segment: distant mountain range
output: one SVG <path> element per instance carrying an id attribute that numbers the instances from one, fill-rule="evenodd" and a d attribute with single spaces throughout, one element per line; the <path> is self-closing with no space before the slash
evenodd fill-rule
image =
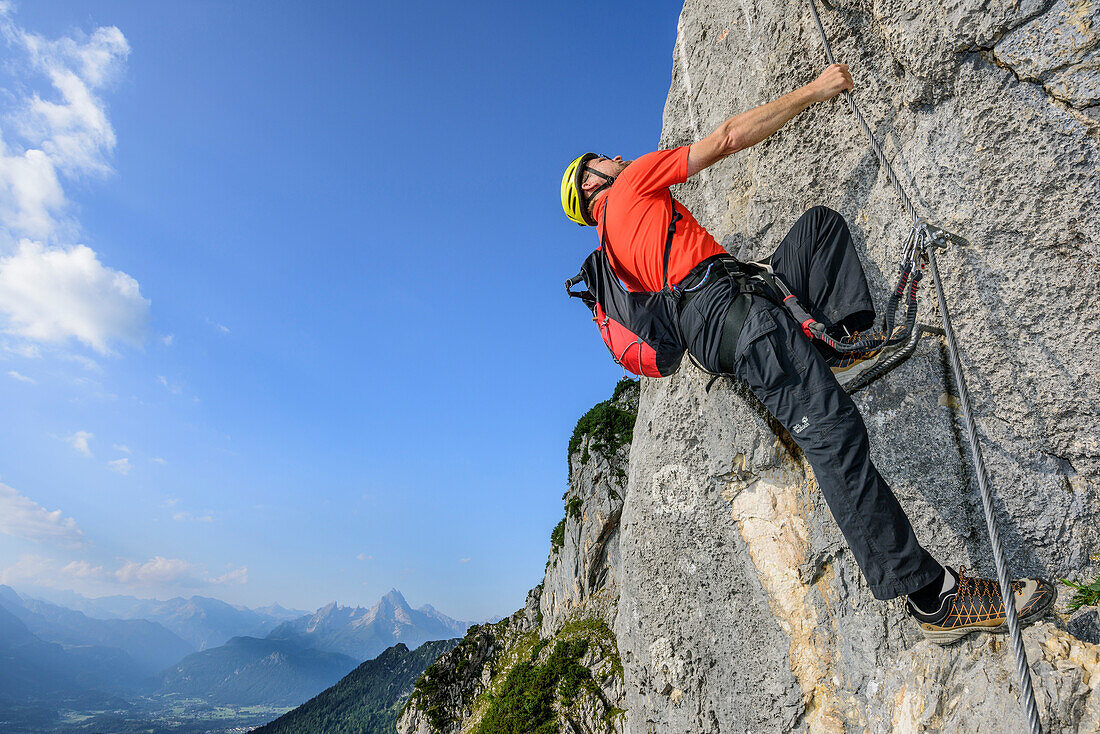
<path id="1" fill-rule="evenodd" d="M 413 610 L 398 590 L 389 591 L 371 608 L 341 606 L 333 602 L 311 614 L 274 605 L 260 609 L 239 608 L 216 599 L 196 596 L 163 601 L 122 596 L 90 599 L 71 592 L 51 594 L 53 601 L 33 598 L 0 584 L 0 729 L 9 722 L 50 721 L 61 710 L 124 710 L 141 696 L 141 715 L 147 717 L 157 701 L 203 700 L 214 706 L 295 706 L 337 682 L 358 664 L 399 643 L 415 648 L 430 640 L 444 640 L 462 636 L 469 625 L 446 616 L 428 605 Z"/>
<path id="2" fill-rule="evenodd" d="M 371 659 L 397 642 L 418 646 L 430 640 L 447 639 L 465 634 L 468 624 L 452 619 L 428 605 L 413 610 L 398 590 L 390 590 L 371 608 L 338 606 L 334 601 L 315 612 L 282 624 L 263 639 L 244 636 L 234 638 L 224 645 L 192 654 L 160 676 L 159 692 L 203 698 L 212 702 L 246 705 L 261 703 L 272 705 L 295 705 L 336 682 L 357 664 Z"/>
<path id="3" fill-rule="evenodd" d="M 259 705 L 292 706 L 312 697 L 355 668 L 357 661 L 345 655 L 304 647 L 292 640 L 266 639 L 235 637 L 222 646 L 189 655 L 160 675 L 160 693 L 188 698 L 197 697 L 213 703 L 240 706 Z"/>
<path id="4" fill-rule="evenodd" d="M 300 706 L 259 729 L 253 730 L 253 734 L 316 734 L 320 733 L 393 734 L 398 716 L 419 675 L 442 654 L 452 649 L 460 640 L 451 639 L 425 643 L 412 652 L 403 642 L 392 646 L 376 658 L 363 663 L 334 685 Z"/>
<path id="5" fill-rule="evenodd" d="M 97 619 L 89 617 L 84 613 L 39 600 L 21 597 L 10 587 L 0 585 L 0 606 L 15 616 L 38 638 L 73 648 L 90 647 L 115 648 L 129 658 L 124 667 L 133 668 L 131 684 L 136 684 L 140 679 L 152 676 L 197 649 L 160 624 L 146 619 Z"/>
<path id="6" fill-rule="evenodd" d="M 195 596 L 188 598 L 176 597 L 165 601 L 124 596 L 113 596 L 90 598 L 71 592 L 53 592 L 49 597 L 54 603 L 94 618 L 128 620 L 142 619 L 158 623 L 191 645 L 191 650 L 201 650 L 220 645 L 234 636 L 263 636 L 285 621 L 308 615 L 307 611 L 286 609 L 276 604 L 256 609 L 232 605 L 214 598 Z"/>
<path id="7" fill-rule="evenodd" d="M 280 625 L 267 636 L 272 639 L 296 640 L 303 646 L 345 654 L 360 661 L 372 659 L 384 650 L 400 641 L 414 648 L 425 642 L 463 636 L 471 623 L 455 620 L 426 605 L 416 609 L 411 608 L 399 591 L 393 589 L 382 597 L 373 608 L 342 607 L 333 602 L 321 608 L 314 613 Z"/>

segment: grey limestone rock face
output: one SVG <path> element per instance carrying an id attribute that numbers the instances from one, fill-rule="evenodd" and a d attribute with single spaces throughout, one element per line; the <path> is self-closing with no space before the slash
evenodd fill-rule
<path id="1" fill-rule="evenodd" d="M 1095 78 L 1095 3 L 876 0 L 818 6 L 838 60 L 852 65 L 858 101 L 919 211 L 971 243 L 939 253 L 939 261 L 992 482 L 1009 565 L 1017 575 L 1094 576 L 1099 568 L 1089 557 L 1100 545 L 1100 216 L 1100 145 Z M 976 640 L 943 649 L 925 643 L 898 601 L 877 603 L 866 587 L 798 449 L 746 391 L 724 380 L 705 393 L 707 377 L 686 363 L 670 380 L 644 380 L 619 531 L 619 604 L 614 626 L 624 667 L 628 732 L 945 731 L 1019 731 L 1021 723 L 1012 659 L 1000 640 Z M 729 251 L 749 260 L 767 256 L 801 213 L 817 203 L 837 209 L 849 222 L 873 289 L 883 299 L 892 285 L 907 226 L 900 205 L 841 98 L 805 111 L 772 138 L 703 172 L 674 192 Z M 874 461 L 905 507 L 922 541 L 941 561 L 987 576 L 995 572 L 941 339 L 931 336 L 907 363 L 855 396 L 869 428 Z M 805 2 L 687 0 L 681 15 L 660 148 L 697 141 L 732 114 L 769 101 L 814 79 L 826 62 Z M 1100 696 L 1096 646 L 1045 623 L 1026 630 L 1041 711 L 1050 731 L 1096 731 Z M 922 323 L 939 324 L 928 277 L 921 297 Z"/>
<path id="2" fill-rule="evenodd" d="M 1024 80 L 1040 82 L 1051 96 L 1080 108 L 1095 105 L 1100 96 L 1100 7 L 1094 0 L 1058 0 L 1047 10 L 1005 35 L 993 48 L 996 59 L 1009 67 Z"/>
<path id="3" fill-rule="evenodd" d="M 618 602 L 619 523 L 626 487 L 626 473 L 629 457 L 629 442 L 605 447 L 597 436 L 585 435 L 570 457 L 570 486 L 564 498 L 566 507 L 562 546 L 551 550 L 540 598 L 542 617 L 541 634 L 545 637 L 552 635 L 569 619 L 578 615 L 596 616 L 613 626 Z M 637 411 L 638 389 L 631 386 L 614 405 L 631 413 Z"/>

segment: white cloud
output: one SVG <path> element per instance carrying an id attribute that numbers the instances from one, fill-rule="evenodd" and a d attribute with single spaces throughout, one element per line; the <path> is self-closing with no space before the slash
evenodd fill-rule
<path id="1" fill-rule="evenodd" d="M 92 455 L 88 444 L 89 440 L 93 438 L 94 434 L 83 430 L 79 430 L 72 435 L 64 439 L 76 450 L 83 455 L 90 458 Z"/>
<path id="2" fill-rule="evenodd" d="M 115 443 L 117 444 L 113 444 L 113 448 L 124 453 L 128 454 L 132 453 L 130 448 L 124 444 L 119 444 Z"/>
<path id="3" fill-rule="evenodd" d="M 10 370 L 7 374 L 14 379 L 25 383 L 32 384 L 37 384 L 36 380 L 30 377 L 24 375 L 14 370 Z"/>
<path id="4" fill-rule="evenodd" d="M 111 471 L 113 471 L 123 475 L 128 475 L 132 467 L 128 458 L 124 457 L 122 458 L 107 462 L 107 468 Z"/>
<path id="5" fill-rule="evenodd" d="M 51 40 L 28 32 L 14 23 L 9 5 L 0 9 L 0 31 L 9 48 L 8 56 L 16 70 L 28 75 L 19 88 L 32 88 L 35 74 L 46 76 L 56 97 L 48 101 L 31 89 L 14 98 L 14 107 L 7 116 L 21 136 L 22 147 L 14 149 L 0 141 L 0 218 L 13 235 L 45 239 L 54 235 L 67 204 L 58 178 L 110 172 L 108 160 L 115 146 L 115 135 L 104 105 L 95 92 L 120 70 L 130 50 L 122 33 L 115 27 L 98 28 L 91 36 L 78 35 Z"/>
<path id="6" fill-rule="evenodd" d="M 0 259 L 0 312 L 6 316 L 6 331 L 31 340 L 54 343 L 75 339 L 104 354 L 110 353 L 109 343 L 119 342 L 137 346 L 143 342 L 149 315 L 149 301 L 142 296 L 137 281 L 127 274 L 104 266 L 94 251 L 83 245 L 68 247 L 45 247 L 39 243 L 23 239 L 13 255 Z"/>
<path id="7" fill-rule="evenodd" d="M 460 563 L 464 563 L 462 564 L 468 563 L 472 560 L 470 559 L 472 558 L 466 557 L 458 559 Z"/>
<path id="8" fill-rule="evenodd" d="M 160 337 L 160 341 L 166 346 L 172 346 L 174 341 L 174 334 L 168 334 Z"/>
<path id="9" fill-rule="evenodd" d="M 168 464 L 166 460 L 160 457 L 153 457 L 149 460 L 152 462 L 162 465 Z"/>
<path id="10" fill-rule="evenodd" d="M 179 559 L 171 559 L 160 556 L 155 556 L 147 562 L 125 561 L 121 567 L 110 574 L 114 579 L 123 584 L 141 586 L 165 586 L 169 585 L 198 586 L 203 585 L 197 576 L 199 569 L 198 565 Z"/>
<path id="11" fill-rule="evenodd" d="M 66 202 L 53 165 L 42 150 L 28 150 L 12 156 L 4 142 L 0 140 L 0 215 L 10 232 L 42 237 L 48 236 L 57 226 L 52 213 L 62 208 Z"/>
<path id="12" fill-rule="evenodd" d="M 359 553 L 356 557 L 357 560 L 362 561 L 368 561 L 373 560 L 373 555 L 367 555 L 363 553 Z"/>
<path id="13" fill-rule="evenodd" d="M 40 145 L 49 159 L 62 173 L 72 175 L 86 173 L 106 174 L 111 170 L 106 158 L 115 147 L 116 139 L 103 102 L 92 91 L 101 86 L 114 66 L 116 70 L 129 53 L 129 47 L 119 28 L 98 28 L 82 48 L 71 38 L 62 38 L 55 42 L 44 42 L 40 37 L 24 35 L 24 39 L 33 61 L 50 79 L 61 100 L 57 102 L 44 100 L 35 94 L 28 104 L 22 121 L 23 133 L 30 142 Z"/>
<path id="14" fill-rule="evenodd" d="M 0 532 L 20 538 L 37 542 L 47 542 L 64 548 L 78 548 L 84 545 L 83 533 L 72 518 L 63 517 L 61 510 L 49 511 L 5 484 L 0 483 Z"/>
<path id="15" fill-rule="evenodd" d="M 150 302 L 142 296 L 135 278 L 104 265 L 97 254 L 87 246 L 71 243 L 80 226 L 68 217 L 69 206 L 61 180 L 110 173 L 109 160 L 115 146 L 115 135 L 97 91 L 119 72 L 131 49 L 122 33 L 115 27 L 98 28 L 91 34 L 49 39 L 26 31 L 14 22 L 11 4 L 0 4 L 0 43 L 6 46 L 5 61 L 17 77 L 13 92 L 0 99 L 0 255 L 0 265 L 0 330 L 34 342 L 63 343 L 74 339 L 106 355 L 114 342 L 138 346 L 144 341 Z M 43 78 L 50 82 L 46 99 L 36 90 Z"/>

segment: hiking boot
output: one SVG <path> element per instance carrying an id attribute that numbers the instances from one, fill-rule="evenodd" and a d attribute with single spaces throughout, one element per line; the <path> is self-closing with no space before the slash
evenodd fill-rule
<path id="1" fill-rule="evenodd" d="M 907 612 L 916 619 L 925 638 L 939 645 L 948 645 L 973 632 L 1004 633 L 1007 629 L 1005 610 L 997 580 L 966 576 L 964 568 L 957 573 L 947 570 L 955 579 L 955 584 L 945 593 L 940 596 L 940 608 L 932 614 L 922 612 L 910 601 L 906 602 Z M 1052 607 L 1056 599 L 1056 593 L 1052 583 L 1044 579 L 1025 578 L 1012 582 L 1014 601 L 1020 624 L 1025 625 L 1038 620 Z"/>
<path id="2" fill-rule="evenodd" d="M 830 368 L 839 384 L 844 388 L 853 383 L 866 372 L 880 362 L 882 358 L 889 357 L 904 345 L 904 341 L 881 348 L 862 352 L 838 353 L 831 359 L 826 360 L 830 363 Z M 842 341 L 849 343 L 853 343 L 872 336 L 880 338 L 884 335 L 878 328 L 862 332 L 856 332 Z M 899 333 L 896 328 L 894 334 Z"/>

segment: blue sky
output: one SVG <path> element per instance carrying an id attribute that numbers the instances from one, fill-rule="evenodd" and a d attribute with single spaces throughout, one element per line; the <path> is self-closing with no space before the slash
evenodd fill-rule
<path id="1" fill-rule="evenodd" d="M 679 6 L 661 2 L 558 3 L 100 2 L 37 0 L 3 5 L 0 134 L 0 582 L 150 597 L 198 593 L 250 605 L 370 604 L 392 586 L 457 618 L 476 619 L 513 612 L 542 574 L 552 527 L 562 515 L 566 441 L 577 417 L 609 394 L 621 371 L 611 363 L 578 302 L 566 301 L 562 285 L 596 243 L 593 234 L 566 221 L 557 201 L 561 170 L 585 149 L 636 156 L 655 147 L 668 88 Z"/>

